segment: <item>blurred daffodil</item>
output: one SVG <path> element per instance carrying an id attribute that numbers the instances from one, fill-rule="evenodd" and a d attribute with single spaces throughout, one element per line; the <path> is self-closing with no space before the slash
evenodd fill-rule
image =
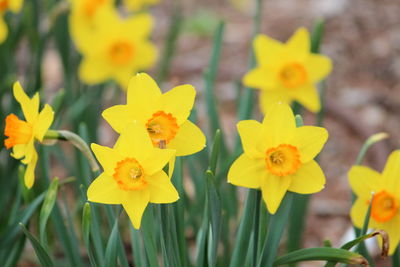
<path id="1" fill-rule="evenodd" d="M 0 45 L 7 37 L 8 33 L 8 29 L 3 17 L 4 15 L 7 11 L 11 11 L 13 13 L 18 13 L 21 9 L 23 2 L 23 0 L 0 0 Z"/>
<path id="2" fill-rule="evenodd" d="M 158 4 L 161 1 L 159 0 L 123 0 L 123 2 L 127 9 L 131 11 L 139 11 L 149 6 Z"/>
<path id="3" fill-rule="evenodd" d="M 318 192 L 324 188 L 325 181 L 325 177 L 319 165 L 313 159 L 320 152 L 328 137 L 328 133 L 324 128 L 311 126 L 306 126 L 296 127 L 295 119 L 291 109 L 287 104 L 275 104 L 270 109 L 266 115 L 262 123 L 252 120 L 240 121 L 237 126 L 242 143 L 244 152 L 233 164 L 230 169 L 228 175 L 228 182 L 238 186 L 257 189 L 261 188 L 263 198 L 266 204 L 268 210 L 272 215 L 276 212 L 286 191 L 290 191 L 302 194 L 308 194 Z"/>
<path id="4" fill-rule="evenodd" d="M 351 187 L 357 198 L 351 210 L 351 218 L 355 227 L 362 228 L 364 220 L 373 194 L 369 227 L 372 228 L 386 230 L 389 236 L 389 254 L 393 254 L 398 246 L 400 239 L 400 154 L 400 150 L 396 150 L 390 155 L 382 173 L 379 173 L 365 166 L 353 166 L 348 174 Z"/>
<path id="5" fill-rule="evenodd" d="M 127 105 L 117 105 L 107 109 L 102 114 L 106 121 L 120 134 L 126 126 L 135 121 L 140 123 L 146 129 L 154 147 L 163 147 L 176 150 L 176 155 L 181 156 L 193 154 L 203 149 L 205 145 L 205 137 L 201 130 L 194 124 L 187 119 L 193 106 L 196 92 L 192 85 L 184 85 L 178 86 L 163 94 L 154 80 L 148 74 L 141 73 L 131 78 L 127 94 Z"/>
<path id="6" fill-rule="evenodd" d="M 26 121 L 19 119 L 16 115 L 12 114 L 8 115 L 5 120 L 6 124 L 4 133 L 7 138 L 4 142 L 5 147 L 8 149 L 13 148 L 12 156 L 17 159 L 21 159 L 21 162 L 27 165 L 27 167 L 24 178 L 25 184 L 27 188 L 31 188 L 34 182 L 34 172 L 38 157 L 34 145 L 35 140 L 42 142 L 44 136 L 53 121 L 54 113 L 51 107 L 47 103 L 39 114 L 39 96 L 37 92 L 31 100 L 23 90 L 19 82 L 14 83 L 13 92 L 14 96 L 21 106 Z"/>
<path id="7" fill-rule="evenodd" d="M 179 197 L 177 192 L 166 173 L 162 170 L 166 163 L 174 156 L 175 150 L 154 148 L 150 139 L 145 129 L 140 125 L 132 123 L 123 130 L 113 149 L 95 144 L 93 143 L 91 147 L 100 164 L 103 166 L 104 172 L 92 182 L 88 189 L 87 194 L 89 201 L 107 204 L 122 204 L 127 213 L 133 225 L 136 229 L 140 228 L 142 215 L 148 203 L 169 203 L 177 201 Z"/>
<path id="8" fill-rule="evenodd" d="M 310 53 L 310 39 L 308 31 L 304 28 L 300 28 L 296 32 L 288 41 L 285 45 L 265 35 L 258 35 L 254 41 L 254 50 L 258 66 L 246 74 L 243 79 L 243 83 L 247 86 L 261 90 L 260 101 L 260 107 L 264 113 L 274 104 L 278 102 L 284 102 L 289 104 L 293 101 L 297 101 L 312 112 L 318 112 L 320 109 L 320 101 L 317 89 L 316 84 L 327 76 L 331 72 L 332 66 L 331 60 L 326 56 Z"/>

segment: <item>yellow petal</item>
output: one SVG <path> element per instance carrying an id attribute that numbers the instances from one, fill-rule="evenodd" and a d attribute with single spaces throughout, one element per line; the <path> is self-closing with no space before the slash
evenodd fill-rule
<path id="1" fill-rule="evenodd" d="M 148 74 L 144 73 L 138 73 L 137 75 L 133 76 L 130 80 L 127 95 L 127 104 L 131 106 L 140 106 L 146 108 L 147 105 L 150 105 L 156 101 L 161 95 L 161 91 L 157 84 Z"/>
<path id="2" fill-rule="evenodd" d="M 290 185 L 291 181 L 291 176 L 284 176 L 280 177 L 272 175 L 266 172 L 263 179 L 261 183 L 262 195 L 268 209 L 269 213 L 274 214 L 277 210 Z"/>
<path id="3" fill-rule="evenodd" d="M 315 193 L 321 191 L 324 187 L 326 181 L 325 176 L 323 172 L 320 167 L 316 161 L 313 160 L 305 164 L 302 164 L 300 168 L 292 176 L 292 181 L 288 189 L 290 191 L 302 194 L 308 194 Z"/>
<path id="4" fill-rule="evenodd" d="M 13 153 L 12 151 L 11 156 L 15 158 L 16 159 L 20 159 L 25 156 L 26 152 L 26 144 L 17 144 L 19 145 L 14 145 L 13 148 Z"/>
<path id="5" fill-rule="evenodd" d="M 254 158 L 259 158 L 264 156 L 263 151 L 259 151 L 258 143 L 261 137 L 262 131 L 262 124 L 254 120 L 243 120 L 245 121 L 240 121 L 237 125 L 238 132 L 242 143 L 243 149 L 247 156 Z"/>
<path id="6" fill-rule="evenodd" d="M 23 4 L 23 0 L 10 0 L 12 1 L 8 1 L 9 7 L 10 10 L 14 13 L 18 13 L 21 9 Z"/>
<path id="7" fill-rule="evenodd" d="M 29 189 L 33 186 L 35 177 L 34 176 L 35 168 L 37 163 L 38 157 L 38 156 L 35 150 L 34 149 L 31 160 L 27 165 L 27 167 L 24 176 L 24 181 L 27 188 Z"/>
<path id="8" fill-rule="evenodd" d="M 262 91 L 260 95 L 260 99 L 259 104 L 260 102 L 260 108 L 263 114 L 266 114 L 271 107 L 276 104 L 278 103 L 282 103 L 291 104 L 292 100 L 289 96 L 289 95 L 284 93 L 284 90 L 280 89 L 276 89 L 278 90 L 270 91 Z"/>
<path id="9" fill-rule="evenodd" d="M 150 14 L 146 13 L 140 13 L 127 19 L 123 25 L 125 26 L 128 31 L 132 31 L 136 38 L 143 38 L 143 39 L 147 38 L 150 34 L 153 27 L 154 22 L 153 18 Z M 132 29 L 136 29 L 133 32 Z"/>
<path id="10" fill-rule="evenodd" d="M 145 171 L 146 175 L 152 175 L 157 172 L 158 172 L 163 169 L 168 162 L 175 156 L 175 150 L 169 149 L 162 149 L 154 148 L 150 154 L 148 158 L 144 159 L 140 162 Z"/>
<path id="11" fill-rule="evenodd" d="M 94 57 L 90 56 L 92 57 L 84 57 L 79 66 L 78 72 L 81 80 L 88 84 L 94 84 L 104 82 L 111 78 L 111 67 L 107 65 L 106 60 L 103 58 L 99 56 Z"/>
<path id="12" fill-rule="evenodd" d="M 362 228 L 365 218 L 368 208 L 368 203 L 369 199 L 367 198 L 357 198 L 353 205 L 351 209 L 350 215 L 353 223 L 357 228 Z"/>
<path id="13" fill-rule="evenodd" d="M 276 77 L 275 73 L 265 68 L 256 68 L 252 70 L 251 70 L 244 76 L 243 80 L 243 84 L 248 87 L 260 89 L 264 90 L 273 89 L 276 85 Z"/>
<path id="14" fill-rule="evenodd" d="M 19 103 L 20 103 L 24 116 L 28 122 L 33 123 L 34 123 L 38 115 L 39 103 L 39 97 L 37 93 L 36 92 L 35 96 L 31 99 L 26 95 L 19 82 L 15 82 L 13 88 L 13 92 L 14 96 Z"/>
<path id="15" fill-rule="evenodd" d="M 149 202 L 154 203 L 171 203 L 177 201 L 179 197 L 178 193 L 167 174 L 163 171 L 160 171 L 145 179 L 148 181 L 148 186 L 150 194 L 150 198 Z"/>
<path id="16" fill-rule="evenodd" d="M 174 170 L 176 158 L 174 153 L 174 156 L 170 159 L 168 169 L 168 175 L 170 179 L 172 178 Z M 176 151 L 173 152 L 176 153 Z"/>
<path id="17" fill-rule="evenodd" d="M 126 191 L 120 189 L 117 184 L 113 177 L 104 172 L 98 176 L 90 185 L 87 191 L 87 196 L 89 201 L 98 203 L 109 204 L 121 204 L 125 200 L 124 196 L 126 195 Z"/>
<path id="18" fill-rule="evenodd" d="M 27 164 L 32 161 L 33 157 L 35 156 L 36 152 L 34 144 L 34 138 L 32 138 L 25 146 L 25 156 L 21 161 L 22 163 Z"/>
<path id="19" fill-rule="evenodd" d="M 370 199 L 372 192 L 377 192 L 381 190 L 383 185 L 382 184 L 381 174 L 367 167 L 363 166 L 353 166 L 348 173 L 349 181 L 351 188 L 357 196 L 365 198 Z"/>
<path id="20" fill-rule="evenodd" d="M 51 107 L 47 104 L 46 103 L 43 109 L 39 114 L 37 120 L 34 131 L 35 136 L 41 143 L 42 141 L 44 136 L 47 131 L 51 125 L 53 121 L 54 117 L 54 112 Z"/>
<path id="21" fill-rule="evenodd" d="M 150 138 L 146 129 L 144 126 L 138 123 L 131 123 L 123 130 L 115 145 L 115 149 L 122 155 L 128 157 L 132 157 L 138 160 L 140 163 L 149 158 L 154 150 L 154 148 Z"/>
<path id="22" fill-rule="evenodd" d="M 332 61 L 327 57 L 322 55 L 310 54 L 308 58 L 304 61 L 304 65 L 307 71 L 308 77 L 310 81 L 310 82 L 315 83 L 320 81 L 326 77 L 332 70 Z"/>
<path id="23" fill-rule="evenodd" d="M 189 116 L 194 103 L 196 92 L 193 86 L 189 85 L 182 85 L 176 87 L 162 95 L 157 102 L 157 109 L 161 110 L 167 113 L 171 113 L 177 120 L 177 124 L 180 125 L 186 121 Z"/>
<path id="24" fill-rule="evenodd" d="M 202 131 L 196 125 L 191 122 L 187 120 L 180 126 L 179 130 L 174 139 L 171 140 L 169 144 L 167 144 L 167 148 L 174 149 L 176 150 L 176 156 L 183 156 L 193 154 L 197 152 L 202 150 L 205 146 L 206 139 Z"/>
<path id="25" fill-rule="evenodd" d="M 290 54 L 292 61 L 293 59 L 301 61 L 305 59 L 310 53 L 310 38 L 309 33 L 306 28 L 301 27 L 297 30 L 287 42 L 286 47 L 288 50 Z"/>
<path id="26" fill-rule="evenodd" d="M 7 37 L 8 33 L 8 29 L 6 24 L 4 20 L 2 15 L 0 13 L 0 45 Z"/>
<path id="27" fill-rule="evenodd" d="M 150 194 L 148 190 L 134 190 L 136 191 L 131 191 L 127 194 L 123 203 L 122 204 L 130 219 L 135 229 L 139 229 L 141 224 L 141 221 L 143 213 L 149 202 L 150 198 Z"/>
<path id="28" fill-rule="evenodd" d="M 137 70 L 136 71 L 135 67 L 129 66 L 122 68 L 115 68 L 112 72 L 111 76 L 118 84 L 122 90 L 126 91 L 126 90 L 129 86 L 129 82 L 131 77 L 135 74 Z"/>
<path id="29" fill-rule="evenodd" d="M 297 101 L 310 111 L 315 113 L 320 111 L 320 99 L 317 88 L 313 85 L 309 85 L 302 88 L 297 89 L 290 94 L 292 95 L 293 99 Z"/>
<path id="30" fill-rule="evenodd" d="M 142 41 L 137 47 L 137 52 L 140 56 L 136 57 L 135 60 L 135 64 L 136 68 L 135 72 L 138 70 L 145 70 L 151 68 L 155 63 L 157 59 L 158 54 L 157 52 L 157 48 L 152 42 L 148 41 Z"/>
<path id="31" fill-rule="evenodd" d="M 383 227 L 379 228 L 384 230 L 388 233 L 389 237 L 389 255 L 393 255 L 397 248 L 399 244 L 400 238 L 400 226 L 399 228 L 400 222 L 400 214 L 397 214 L 396 217 L 385 223 Z"/>
<path id="32" fill-rule="evenodd" d="M 92 142 L 91 147 L 91 148 L 97 159 L 100 163 L 103 168 L 105 173 L 110 176 L 113 176 L 115 168 L 116 168 L 118 162 L 124 159 L 116 150 L 108 147 L 99 145 Z"/>
<path id="33" fill-rule="evenodd" d="M 281 61 L 281 56 L 283 51 L 283 44 L 278 41 L 271 38 L 265 35 L 259 34 L 254 40 L 253 44 L 256 58 L 258 65 L 263 66 L 274 66 Z"/>
<path id="34" fill-rule="evenodd" d="M 322 149 L 328 138 L 328 133 L 326 129 L 321 127 L 309 126 L 304 126 L 296 128 L 295 133 L 292 140 L 291 140 L 290 144 L 296 146 L 300 153 L 300 159 L 302 163 L 306 163 L 310 161 L 315 158 Z"/>
<path id="35" fill-rule="evenodd" d="M 397 195 L 400 196 L 400 150 L 395 150 L 397 151 L 392 152 L 389 157 L 385 165 L 382 175 L 385 186 Z"/>
<path id="36" fill-rule="evenodd" d="M 294 136 L 296 127 L 295 120 L 293 113 L 289 105 L 282 103 L 278 104 L 274 104 L 269 110 L 265 116 L 262 124 L 263 128 L 263 132 L 262 134 L 264 141 L 265 139 L 266 148 L 275 147 L 281 144 L 287 143 Z"/>
<path id="37" fill-rule="evenodd" d="M 131 113 L 128 106 L 126 105 L 115 105 L 103 111 L 102 114 L 103 117 L 110 125 L 116 132 L 121 133 L 123 129 L 125 129 L 128 125 L 134 121 L 135 117 L 135 115 Z"/>
<path id="38" fill-rule="evenodd" d="M 228 175 L 228 182 L 238 186 L 257 189 L 261 187 L 261 181 L 266 172 L 266 164 L 264 160 L 260 159 L 253 159 L 249 158 L 246 154 L 242 154 L 239 158 L 234 161 L 229 170 Z"/>

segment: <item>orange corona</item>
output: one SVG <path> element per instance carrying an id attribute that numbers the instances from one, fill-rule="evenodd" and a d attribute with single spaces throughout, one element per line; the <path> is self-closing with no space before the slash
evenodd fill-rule
<path id="1" fill-rule="evenodd" d="M 124 65 L 132 61 L 132 60 L 134 53 L 134 47 L 132 43 L 128 41 L 122 40 L 118 41 L 116 41 L 111 44 L 108 51 L 110 59 L 114 64 L 119 65 Z"/>
<path id="2" fill-rule="evenodd" d="M 4 143 L 7 149 L 19 144 L 26 144 L 32 139 L 33 133 L 33 128 L 31 124 L 25 121 L 19 119 L 16 115 L 12 114 L 11 114 L 6 117 L 6 123 L 5 130 L 4 134 L 9 138 L 4 141 Z"/>
<path id="3" fill-rule="evenodd" d="M 372 202 L 371 213 L 371 217 L 376 221 L 382 223 L 386 222 L 390 220 L 397 214 L 398 208 L 398 202 L 395 197 L 395 196 L 389 193 L 384 190 L 381 191 L 375 194 Z"/>
<path id="4" fill-rule="evenodd" d="M 166 113 L 163 111 L 158 111 L 152 115 L 152 117 L 148 121 L 146 125 L 147 130 L 154 146 L 159 148 L 160 142 L 164 142 L 167 144 L 175 137 L 179 129 L 176 118 L 170 113 Z"/>
<path id="5" fill-rule="evenodd" d="M 142 167 L 135 158 L 127 158 L 118 162 L 116 168 L 115 166 L 113 177 L 118 184 L 121 189 L 126 190 L 138 190 L 142 189 L 147 185 L 147 181 L 145 179 L 145 175 Z"/>
<path id="6" fill-rule="evenodd" d="M 295 173 L 301 164 L 300 159 L 300 155 L 296 147 L 288 144 L 282 144 L 274 148 L 271 148 L 266 151 L 266 156 L 265 160 L 268 171 L 273 174 L 279 176 L 284 176 Z"/>
<path id="7" fill-rule="evenodd" d="M 283 66 L 283 67 L 279 73 L 279 79 L 280 81 L 285 87 L 290 88 L 297 88 L 302 85 L 306 83 L 307 79 L 307 73 L 303 65 L 296 62 L 295 62 L 288 64 Z"/>

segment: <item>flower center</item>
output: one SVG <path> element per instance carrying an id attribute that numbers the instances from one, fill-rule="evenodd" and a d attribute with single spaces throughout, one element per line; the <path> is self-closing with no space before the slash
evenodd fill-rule
<path id="1" fill-rule="evenodd" d="M 164 146 L 170 142 L 176 135 L 179 129 L 175 116 L 174 118 L 171 113 L 166 113 L 163 111 L 158 111 L 152 115 L 152 119 L 151 117 L 146 124 L 147 130 L 155 147 L 160 147 Z"/>
<path id="2" fill-rule="evenodd" d="M 300 64 L 296 62 L 291 63 L 287 64 L 280 70 L 279 75 L 279 79 L 283 86 L 292 89 L 292 88 L 296 88 L 303 85 L 307 80 L 307 73 L 303 65 Z"/>
<path id="3" fill-rule="evenodd" d="M 115 166 L 113 177 L 114 179 L 122 190 L 141 190 L 147 185 L 147 181 L 144 179 L 145 175 L 144 174 L 143 169 L 136 159 L 132 158 L 127 158 L 118 162 L 116 168 Z"/>
<path id="4" fill-rule="evenodd" d="M 111 44 L 108 51 L 110 59 L 114 64 L 119 65 L 123 65 L 131 61 L 134 53 L 134 47 L 132 43 L 125 40 L 118 40 L 120 41 L 116 41 Z"/>
<path id="5" fill-rule="evenodd" d="M 295 173 L 300 166 L 301 162 L 300 161 L 300 155 L 296 147 L 288 144 L 282 144 L 274 148 L 271 148 L 266 151 L 266 158 L 265 158 L 267 170 L 271 173 L 278 176 L 283 176 Z"/>
<path id="6" fill-rule="evenodd" d="M 6 122 L 4 134 L 9 138 L 3 141 L 7 149 L 19 144 L 27 144 L 31 139 L 33 135 L 33 128 L 31 124 L 25 121 L 19 120 L 20 119 L 16 116 L 17 115 L 11 114 L 7 116 L 5 120 Z"/>
<path id="7" fill-rule="evenodd" d="M 376 221 L 382 223 L 386 222 L 393 218 L 396 214 L 398 210 L 398 203 L 395 197 L 392 195 L 383 190 L 375 194 L 372 202 L 371 213 L 371 217 Z"/>
<path id="8" fill-rule="evenodd" d="M 99 7 L 105 3 L 105 0 L 85 0 L 83 3 L 82 8 L 83 12 L 87 17 L 91 18 L 95 13 Z"/>
<path id="9" fill-rule="evenodd" d="M 5 12 L 3 11 L 7 10 L 9 5 L 8 0 L 0 0 L 0 12 Z"/>

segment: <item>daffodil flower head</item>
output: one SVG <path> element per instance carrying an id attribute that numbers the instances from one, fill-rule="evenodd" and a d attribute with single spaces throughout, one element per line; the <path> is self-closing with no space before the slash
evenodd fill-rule
<path id="1" fill-rule="evenodd" d="M 70 22 L 72 36 L 83 58 L 79 68 L 79 76 L 82 81 L 89 84 L 96 84 L 112 79 L 116 81 L 122 89 L 127 89 L 130 77 L 140 70 L 144 70 L 152 67 L 156 60 L 157 56 L 157 51 L 155 46 L 149 39 L 150 32 L 153 26 L 153 19 L 150 14 L 146 13 L 139 14 L 126 18 L 121 18 L 114 8 L 106 4 L 103 8 L 97 11 L 93 27 L 85 27 L 84 22 L 71 15 Z"/>
<path id="2" fill-rule="evenodd" d="M 23 0 L 0 0 L 0 44 L 5 40 L 8 34 L 8 29 L 6 24 L 3 18 L 4 13 L 8 11 L 10 11 L 13 13 L 18 13 L 21 9 L 23 2 Z"/>
<path id="3" fill-rule="evenodd" d="M 306 126 L 296 127 L 295 119 L 291 109 L 286 103 L 274 104 L 267 113 L 262 123 L 252 120 L 240 121 L 237 126 L 243 147 L 244 152 L 232 165 L 228 173 L 228 182 L 238 186 L 257 189 L 261 189 L 263 198 L 266 204 L 268 210 L 272 215 L 276 212 L 286 192 L 289 191 L 304 194 L 309 194 L 318 192 L 324 188 L 325 179 L 324 173 L 314 159 L 316 155 L 320 152 L 328 137 L 328 132 L 323 127 Z"/>
<path id="4" fill-rule="evenodd" d="M 188 120 L 188 118 L 194 102 L 196 92 L 192 85 L 184 85 L 178 86 L 163 94 L 154 80 L 148 74 L 141 73 L 131 78 L 127 94 L 127 104 L 114 106 L 105 110 L 102 115 L 111 126 L 115 130 L 119 133 L 128 125 L 133 122 L 138 122 L 146 129 L 149 136 L 154 147 L 168 148 L 176 150 L 176 155 L 181 156 L 193 154 L 203 149 L 205 145 L 205 137 L 201 130 L 194 124 Z"/>
<path id="5" fill-rule="evenodd" d="M 21 159 L 22 163 L 28 165 L 24 176 L 24 181 L 27 188 L 32 188 L 34 181 L 34 172 L 38 156 L 34 144 L 35 140 L 42 142 L 44 136 L 53 121 L 54 113 L 51 107 L 47 103 L 39 114 L 39 96 L 37 92 L 31 100 L 23 90 L 19 82 L 14 82 L 13 91 L 14 96 L 21 106 L 24 116 L 26 120 L 20 120 L 16 115 L 12 114 L 8 115 L 5 120 L 5 136 L 8 137 L 4 142 L 5 147 L 8 149 L 13 148 L 12 156 L 17 159 Z"/>
<path id="6" fill-rule="evenodd" d="M 158 4 L 161 1 L 159 0 L 123 0 L 123 4 L 125 5 L 128 10 L 136 12 L 137 11 L 143 10 L 145 8 L 149 6 Z"/>
<path id="7" fill-rule="evenodd" d="M 91 147 L 96 157 L 105 171 L 91 183 L 87 191 L 88 201 L 107 204 L 122 204 L 128 215 L 133 225 L 136 229 L 140 228 L 142 215 L 149 202 L 152 203 L 171 203 L 177 201 L 179 197 L 177 192 L 163 168 L 174 155 L 176 151 L 169 149 L 160 149 L 154 147 L 145 129 L 142 125 L 132 123 L 123 130 L 114 147 L 110 148 L 94 144 Z"/>
<path id="8" fill-rule="evenodd" d="M 312 112 L 318 112 L 320 109 L 320 101 L 317 89 L 316 84 L 327 76 L 331 72 L 332 66 L 331 60 L 327 57 L 322 55 L 314 54 L 310 52 L 310 37 L 308 31 L 304 28 L 299 28 L 296 33 L 284 44 L 269 37 L 261 34 L 256 37 L 253 44 L 256 58 L 258 66 L 254 69 L 249 71 L 243 78 L 243 83 L 247 86 L 261 90 L 260 101 L 260 106 L 264 114 L 274 104 L 280 101 L 285 102 L 289 104 L 293 101 L 297 101 Z"/>
<path id="9" fill-rule="evenodd" d="M 370 228 L 385 230 L 389 236 L 389 255 L 394 253 L 400 241 L 400 154 L 400 150 L 396 150 L 390 154 L 382 173 L 379 173 L 365 166 L 353 166 L 350 170 L 348 174 L 350 185 L 357 198 L 352 207 L 351 212 L 351 218 L 354 225 L 359 228 L 362 228 L 369 205 L 371 204 L 371 212 L 369 224 Z"/>

